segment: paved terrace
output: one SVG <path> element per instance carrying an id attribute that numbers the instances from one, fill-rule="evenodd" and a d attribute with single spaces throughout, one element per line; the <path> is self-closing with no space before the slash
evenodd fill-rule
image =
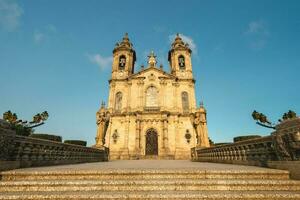
<path id="1" fill-rule="evenodd" d="M 228 164 L 213 163 L 199 162 L 192 162 L 189 160 L 116 160 L 112 161 L 106 162 L 88 163 L 80 164 L 62 165 L 43 167 L 38 167 L 18 169 L 10 171 L 21 172 L 38 172 L 49 171 L 47 172 L 56 171 L 60 172 L 69 171 L 88 171 L 125 170 L 169 170 L 184 170 L 215 171 L 246 171 L 253 172 L 251 171 L 268 172 L 275 171 L 277 172 L 282 171 L 272 169 L 253 166 L 236 165 Z"/>

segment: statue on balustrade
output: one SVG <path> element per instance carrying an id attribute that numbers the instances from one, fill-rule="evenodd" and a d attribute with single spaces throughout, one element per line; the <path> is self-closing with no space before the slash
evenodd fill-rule
<path id="1" fill-rule="evenodd" d="M 255 109 L 252 114 L 253 119 L 257 121 L 256 123 L 261 126 L 268 128 L 271 128 L 277 130 L 273 134 L 273 146 L 277 156 L 277 160 L 300 160 L 300 128 L 299 123 L 300 125 L 300 119 L 294 111 L 290 110 L 282 115 L 282 118 L 278 120 L 278 123 L 271 123 L 263 113 L 259 113 Z M 290 133 L 290 127 L 294 127 L 294 131 Z"/>
<path id="2" fill-rule="evenodd" d="M 279 160 L 299 160 L 300 158 L 300 132 L 295 132 L 293 133 L 288 133 L 282 134 L 276 133 L 273 135 L 273 139 L 274 147 L 275 148 L 278 159 Z"/>
<path id="3" fill-rule="evenodd" d="M 95 147 L 103 147 L 105 143 L 105 136 L 109 123 L 110 115 L 105 106 L 104 102 L 103 101 L 100 109 L 96 114 L 97 123 L 96 121 L 97 126 L 97 130 L 96 143 Z"/>
<path id="4" fill-rule="evenodd" d="M 200 107 L 200 109 L 199 107 L 194 115 L 191 115 L 191 120 L 194 126 L 197 136 L 197 145 L 203 147 L 208 147 L 210 146 L 208 136 L 207 124 L 206 115 L 206 111 L 201 102 Z"/>

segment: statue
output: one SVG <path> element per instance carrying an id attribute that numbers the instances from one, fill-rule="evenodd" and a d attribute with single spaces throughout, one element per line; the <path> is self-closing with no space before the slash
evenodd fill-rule
<path id="1" fill-rule="evenodd" d="M 110 120 L 109 113 L 105 108 L 105 106 L 104 102 L 103 102 L 99 111 L 97 112 L 96 117 L 97 130 L 96 143 L 96 147 L 103 147 L 105 143 L 105 136 L 109 123 L 109 118 Z"/>
<path id="2" fill-rule="evenodd" d="M 148 65 L 151 67 L 155 67 L 157 62 L 156 60 L 156 56 L 155 56 L 153 51 L 152 50 L 148 57 Z"/>
<path id="3" fill-rule="evenodd" d="M 277 156 L 278 160 L 291 160 L 291 156 L 287 149 L 284 141 L 282 135 L 277 133 L 273 135 L 273 144 L 276 151 Z"/>
<path id="4" fill-rule="evenodd" d="M 299 160 L 300 158 L 300 151 L 299 153 L 300 147 L 300 133 L 298 132 L 295 132 L 291 133 L 283 133 L 285 134 L 275 133 L 273 136 L 273 140 L 274 148 L 275 148 L 278 160 Z"/>
<path id="5" fill-rule="evenodd" d="M 202 104 L 201 105 L 197 112 L 193 115 L 191 115 L 191 120 L 196 132 L 197 141 L 197 145 L 203 147 L 209 147 L 208 134 L 207 127 L 206 122 L 207 124 L 206 117 L 206 112 Z"/>

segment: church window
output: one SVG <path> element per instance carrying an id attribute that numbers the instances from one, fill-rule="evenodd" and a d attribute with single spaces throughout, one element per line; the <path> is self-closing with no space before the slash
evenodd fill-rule
<path id="1" fill-rule="evenodd" d="M 188 112 L 189 110 L 189 104 L 188 93 L 184 91 L 184 92 L 181 93 L 182 102 L 182 106 L 183 112 Z"/>
<path id="2" fill-rule="evenodd" d="M 122 54 L 119 58 L 119 70 L 124 70 L 125 69 L 126 61 L 126 57 L 123 55 Z"/>
<path id="3" fill-rule="evenodd" d="M 158 105 L 158 92 L 156 88 L 157 87 L 151 86 L 149 87 L 148 88 L 146 92 L 146 107 L 157 107 Z"/>
<path id="4" fill-rule="evenodd" d="M 184 71 L 185 67 L 185 59 L 183 55 L 181 55 L 178 57 L 178 61 L 180 69 L 183 69 Z"/>
<path id="5" fill-rule="evenodd" d="M 123 93 L 119 92 L 117 94 L 116 92 L 115 101 L 115 110 L 119 112 L 121 111 L 122 105 L 122 94 Z"/>

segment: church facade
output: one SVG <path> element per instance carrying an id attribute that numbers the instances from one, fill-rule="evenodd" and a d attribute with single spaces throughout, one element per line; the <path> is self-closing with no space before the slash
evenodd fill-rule
<path id="1" fill-rule="evenodd" d="M 107 107 L 103 104 L 96 114 L 97 126 L 96 142 L 95 147 L 99 148 L 108 147 L 110 152 L 110 159 L 190 159 L 190 149 L 195 146 L 202 147 L 209 147 L 209 143 L 206 116 L 206 111 L 202 105 L 196 107 L 195 88 L 191 59 L 192 52 L 187 43 L 185 44 L 178 33 L 172 44 L 168 55 L 168 59 L 170 66 L 170 73 L 163 70 L 162 66 L 157 65 L 156 57 L 152 51 L 148 57 L 148 66 L 142 67 L 140 71 L 135 72 L 134 67 L 136 59 L 136 54 L 132 44 L 126 34 L 121 42 L 117 43 L 113 51 L 113 58 L 111 79 L 109 81 L 109 95 Z"/>

